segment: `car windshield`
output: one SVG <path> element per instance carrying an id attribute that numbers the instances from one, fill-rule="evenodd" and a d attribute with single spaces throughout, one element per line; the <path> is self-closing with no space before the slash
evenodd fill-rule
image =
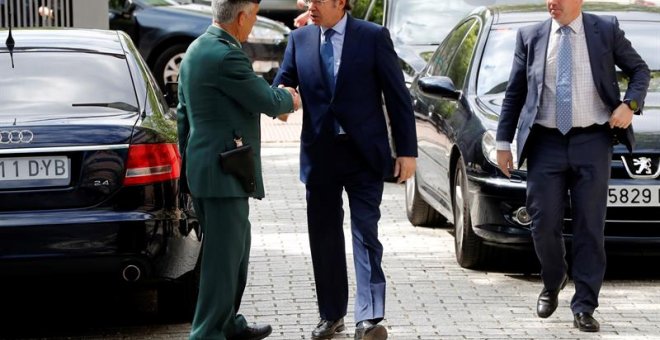
<path id="1" fill-rule="evenodd" d="M 490 31 L 479 69 L 477 84 L 477 95 L 503 95 L 506 89 L 513 60 L 517 29 L 528 24 L 518 24 L 497 26 Z M 660 94 L 660 51 L 658 47 L 657 32 L 660 32 L 660 24 L 653 22 L 629 22 L 623 21 L 619 24 L 636 50 L 646 62 L 651 70 L 653 76 L 649 90 L 650 97 L 653 93 Z M 620 89 L 624 92 L 627 87 L 627 80 L 619 75 Z"/>
<path id="2" fill-rule="evenodd" d="M 516 4 L 538 2 L 534 0 L 448 0 L 439 1 L 418 0 L 390 0 L 388 14 L 385 24 L 389 29 L 395 42 L 399 44 L 416 45 L 438 45 L 447 34 L 465 15 L 478 6 L 501 4 Z"/>
<path id="3" fill-rule="evenodd" d="M 13 53 L 14 68 L 12 68 L 9 53 L 0 53 L 0 109 L 0 119 L 5 120 L 33 114 L 71 115 L 89 113 L 91 108 L 97 112 L 117 112 L 112 105 L 106 107 L 72 106 L 81 103 L 125 103 L 135 107 L 138 106 L 135 92 L 125 58 L 104 54 L 54 51 L 42 52 L 17 52 Z"/>

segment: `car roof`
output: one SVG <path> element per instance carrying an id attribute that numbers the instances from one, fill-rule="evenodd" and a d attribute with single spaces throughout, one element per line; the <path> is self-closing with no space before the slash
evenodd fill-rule
<path id="1" fill-rule="evenodd" d="M 488 16 L 493 16 L 493 24 L 531 23 L 545 20 L 550 18 L 545 5 L 503 5 L 501 6 L 483 7 L 474 11 L 485 17 Z M 621 21 L 660 21 L 660 7 L 635 5 L 627 5 L 603 1 L 585 1 L 583 7 L 583 12 L 616 16 Z"/>
<path id="2" fill-rule="evenodd" d="M 16 29 L 12 30 L 12 34 L 15 44 L 14 50 L 31 49 L 29 50 L 50 49 L 77 50 L 109 54 L 125 54 L 123 46 L 118 33 L 116 31 L 84 29 L 53 28 L 55 29 Z M 4 41 L 8 34 L 8 30 L 0 30 L 0 40 Z M 0 51 L 8 50 L 3 42 L 0 46 Z"/>

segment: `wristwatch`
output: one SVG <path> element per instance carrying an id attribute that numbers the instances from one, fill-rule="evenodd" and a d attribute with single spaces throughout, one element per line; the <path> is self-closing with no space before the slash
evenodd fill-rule
<path id="1" fill-rule="evenodd" d="M 639 109 L 639 107 L 638 102 L 634 99 L 624 99 L 623 102 L 624 103 L 634 112 L 632 113 L 637 113 Z"/>

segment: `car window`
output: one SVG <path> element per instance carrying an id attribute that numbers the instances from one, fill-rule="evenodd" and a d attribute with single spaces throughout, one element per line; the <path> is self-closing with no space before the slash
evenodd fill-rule
<path id="1" fill-rule="evenodd" d="M 438 48 L 432 57 L 427 72 L 430 75 L 436 76 L 445 74 L 452 56 L 455 54 L 468 31 L 477 19 L 472 19 L 463 23 L 452 32 Z"/>
<path id="2" fill-rule="evenodd" d="M 540 3 L 546 3 L 542 0 L 434 0 L 388 0 L 388 7 L 384 24 L 390 29 L 394 41 L 405 45 L 437 45 L 459 21 L 474 9 L 480 6 Z"/>
<path id="3" fill-rule="evenodd" d="M 477 42 L 480 29 L 480 22 L 476 20 L 475 21 L 455 53 L 446 75 L 452 80 L 456 89 L 462 89 L 464 84 L 467 73 L 474 51 Z"/>
<path id="4" fill-rule="evenodd" d="M 11 67 L 10 57 L 8 53 L 0 53 L 0 103 L 0 118 L 9 118 L 24 114 L 50 112 L 48 113 L 73 115 L 90 111 L 90 107 L 73 107 L 72 104 L 89 103 L 111 103 L 120 102 L 138 106 L 135 92 L 125 58 L 116 56 L 92 53 L 66 52 L 14 52 L 13 56 L 15 67 Z M 99 112 L 111 112 L 112 108 L 94 107 Z"/>
<path id="5" fill-rule="evenodd" d="M 484 51 L 479 70 L 477 84 L 477 95 L 505 93 L 510 71 L 512 66 L 517 29 L 527 24 L 517 24 L 513 25 L 501 25 L 491 29 Z M 619 23 L 626 36 L 651 69 L 653 77 L 649 89 L 649 95 L 653 92 L 660 92 L 660 52 L 656 33 L 660 31 L 660 23 L 654 22 L 635 22 L 623 21 Z M 620 89 L 624 92 L 627 87 L 627 79 L 619 72 Z"/>

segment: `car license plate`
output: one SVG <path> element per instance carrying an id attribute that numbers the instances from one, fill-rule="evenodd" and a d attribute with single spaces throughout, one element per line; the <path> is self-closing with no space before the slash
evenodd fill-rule
<path id="1" fill-rule="evenodd" d="M 660 207 L 660 185 L 631 186 L 619 185 L 610 185 L 608 192 L 608 207 Z"/>
<path id="2" fill-rule="evenodd" d="M 68 185 L 70 176 L 70 164 L 69 159 L 65 156 L 43 156 L 39 157 L 0 158 L 0 187 L 5 188 L 15 188 L 20 187 L 43 186 Z"/>

